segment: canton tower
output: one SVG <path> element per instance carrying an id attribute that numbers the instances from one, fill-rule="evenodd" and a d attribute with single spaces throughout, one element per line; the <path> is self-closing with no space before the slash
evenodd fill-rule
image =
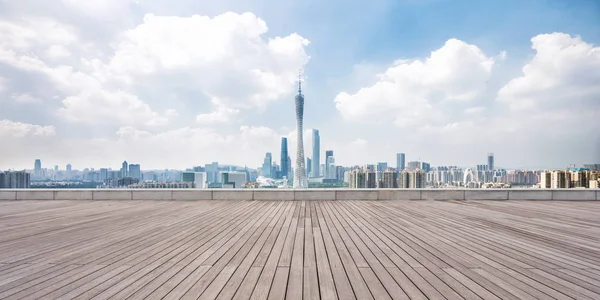
<path id="1" fill-rule="evenodd" d="M 304 96 L 301 91 L 301 79 L 299 73 L 298 84 L 298 95 L 295 96 L 296 119 L 297 123 L 297 149 L 296 164 L 294 172 L 293 187 L 296 188 L 307 188 L 308 184 L 306 176 L 305 162 L 303 142 L 303 123 L 304 101 Z"/>

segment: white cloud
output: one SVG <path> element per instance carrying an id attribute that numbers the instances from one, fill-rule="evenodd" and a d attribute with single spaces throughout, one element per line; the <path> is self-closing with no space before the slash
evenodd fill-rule
<path id="1" fill-rule="evenodd" d="M 39 99 L 35 97 L 28 93 L 16 93 L 11 95 L 11 99 L 17 102 L 22 103 L 34 103 L 39 102 Z"/>
<path id="2" fill-rule="evenodd" d="M 240 113 L 239 109 L 232 108 L 225 105 L 217 98 L 213 97 L 212 101 L 214 108 L 213 112 L 208 113 L 198 114 L 196 117 L 196 123 L 204 124 L 229 123 L 233 121 L 236 116 Z"/>
<path id="3" fill-rule="evenodd" d="M 31 124 L 26 123 L 16 122 L 9 120 L 3 119 L 5 120 L 0 120 L 0 137 L 11 137 L 20 138 L 31 135 L 34 136 L 51 136 L 55 135 L 55 130 L 54 126 L 43 126 Z"/>
<path id="4" fill-rule="evenodd" d="M 382 74 L 378 75 L 380 80 L 372 85 L 362 88 L 355 95 L 344 92 L 338 94 L 334 100 L 336 107 L 345 119 L 356 121 L 384 122 L 391 119 L 398 126 L 402 127 L 419 125 L 432 120 L 444 120 L 445 116 L 440 111 L 438 107 L 447 103 L 474 101 L 479 94 L 486 88 L 486 83 L 490 76 L 495 59 L 486 56 L 479 48 L 456 39 L 449 39 L 441 49 L 433 51 L 429 57 L 424 60 L 398 60 Z"/>
<path id="5" fill-rule="evenodd" d="M 46 50 L 46 54 L 49 58 L 54 59 L 68 57 L 71 55 L 70 51 L 65 47 L 61 45 L 52 45 Z"/>

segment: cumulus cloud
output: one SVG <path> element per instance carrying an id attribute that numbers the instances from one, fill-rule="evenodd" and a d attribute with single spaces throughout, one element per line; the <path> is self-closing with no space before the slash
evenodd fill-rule
<path id="1" fill-rule="evenodd" d="M 345 92 L 339 93 L 334 100 L 337 109 L 343 117 L 349 120 L 379 122 L 386 120 L 392 120 L 397 125 L 403 127 L 416 125 L 428 121 L 444 119 L 437 106 L 450 102 L 471 102 L 486 88 L 486 82 L 490 77 L 494 63 L 494 59 L 485 55 L 482 50 L 477 47 L 456 39 L 450 39 L 441 48 L 431 52 L 430 56 L 423 60 L 398 60 L 383 73 L 378 75 L 379 80 L 375 84 L 362 88 L 357 92 L 353 94 Z"/>
<path id="2" fill-rule="evenodd" d="M 27 136 L 51 136 L 55 135 L 55 130 L 54 126 L 43 126 L 13 121 L 4 119 L 5 120 L 0 120 L 0 137 L 12 137 L 19 138 Z"/>

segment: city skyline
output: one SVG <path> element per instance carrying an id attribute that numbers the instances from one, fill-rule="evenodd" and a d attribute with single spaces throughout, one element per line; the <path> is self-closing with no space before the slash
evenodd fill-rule
<path id="1" fill-rule="evenodd" d="M 200 6 L 190 1 L 61 1 L 50 3 L 27 0 L 0 2 L 0 140 L 0 169 L 31 169 L 31 159 L 39 158 L 54 165 L 107 166 L 126 158 L 150 169 L 184 169 L 191 165 L 217 161 L 236 165 L 255 164 L 268 152 L 278 154 L 282 137 L 287 137 L 292 166 L 296 165 L 297 137 L 294 120 L 294 88 L 298 69 L 304 70 L 306 93 L 303 136 L 306 159 L 310 155 L 312 128 L 320 130 L 320 149 L 334 150 L 336 165 L 362 165 L 385 161 L 394 166 L 397 152 L 407 153 L 407 160 L 423 159 L 435 165 L 473 166 L 485 163 L 485 153 L 495 152 L 498 167 L 522 169 L 557 169 L 600 161 L 600 135 L 594 125 L 600 112 L 598 88 L 600 63 L 600 3 L 596 1 L 505 1 L 490 3 L 467 1 L 349 1 L 309 2 L 207 1 Z M 320 150 L 319 165 L 323 165 L 324 152 Z"/>

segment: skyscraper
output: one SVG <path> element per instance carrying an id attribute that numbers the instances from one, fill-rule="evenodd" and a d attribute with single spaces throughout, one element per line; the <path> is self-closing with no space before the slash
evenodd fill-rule
<path id="1" fill-rule="evenodd" d="M 140 165 L 138 164 L 130 164 L 129 167 L 129 177 L 135 178 L 138 179 L 142 179 Z"/>
<path id="2" fill-rule="evenodd" d="M 321 174 L 327 179 L 331 179 L 333 175 L 332 174 L 330 171 L 330 169 L 334 162 L 333 157 L 333 150 L 326 150 L 325 153 L 325 163 L 324 174 Z M 331 162 L 330 159 L 330 158 L 332 158 Z"/>
<path id="3" fill-rule="evenodd" d="M 41 162 L 41 160 L 40 159 L 36 159 L 34 165 L 34 175 L 39 178 L 42 177 Z"/>
<path id="4" fill-rule="evenodd" d="M 405 153 L 397 153 L 397 161 L 396 170 L 398 173 L 405 169 Z"/>
<path id="5" fill-rule="evenodd" d="M 128 164 L 125 160 L 122 164 L 121 173 L 121 177 L 123 178 L 128 177 Z"/>
<path id="6" fill-rule="evenodd" d="M 307 176 L 309 176 L 309 174 L 312 178 L 313 177 L 311 173 L 312 171 L 312 161 L 310 157 L 307 157 L 306 160 L 307 172 Z"/>
<path id="7" fill-rule="evenodd" d="M 297 151 L 296 164 L 293 185 L 294 188 L 307 188 L 308 184 L 306 176 L 305 162 L 303 142 L 303 124 L 304 102 L 304 97 L 301 91 L 301 79 L 299 74 L 298 87 L 299 85 L 298 94 L 295 98 L 295 103 L 297 123 Z"/>
<path id="8" fill-rule="evenodd" d="M 319 132 L 317 129 L 313 129 L 312 136 L 312 143 L 313 149 L 312 158 L 312 177 L 320 177 L 320 172 L 319 174 L 320 166 L 320 139 Z"/>
<path id="9" fill-rule="evenodd" d="M 281 144 L 281 154 L 280 159 L 281 173 L 281 177 L 282 179 L 285 175 L 288 179 L 289 178 L 288 169 L 288 148 L 287 139 L 286 137 L 282 137 Z"/>
<path id="10" fill-rule="evenodd" d="M 488 165 L 488 170 L 491 170 L 489 171 L 495 170 L 494 167 L 494 154 L 492 153 L 488 153 L 488 159 L 487 157 Z"/>
<path id="11" fill-rule="evenodd" d="M 262 176 L 267 177 L 272 177 L 272 154 L 269 152 L 267 152 L 264 159 L 262 167 Z"/>

